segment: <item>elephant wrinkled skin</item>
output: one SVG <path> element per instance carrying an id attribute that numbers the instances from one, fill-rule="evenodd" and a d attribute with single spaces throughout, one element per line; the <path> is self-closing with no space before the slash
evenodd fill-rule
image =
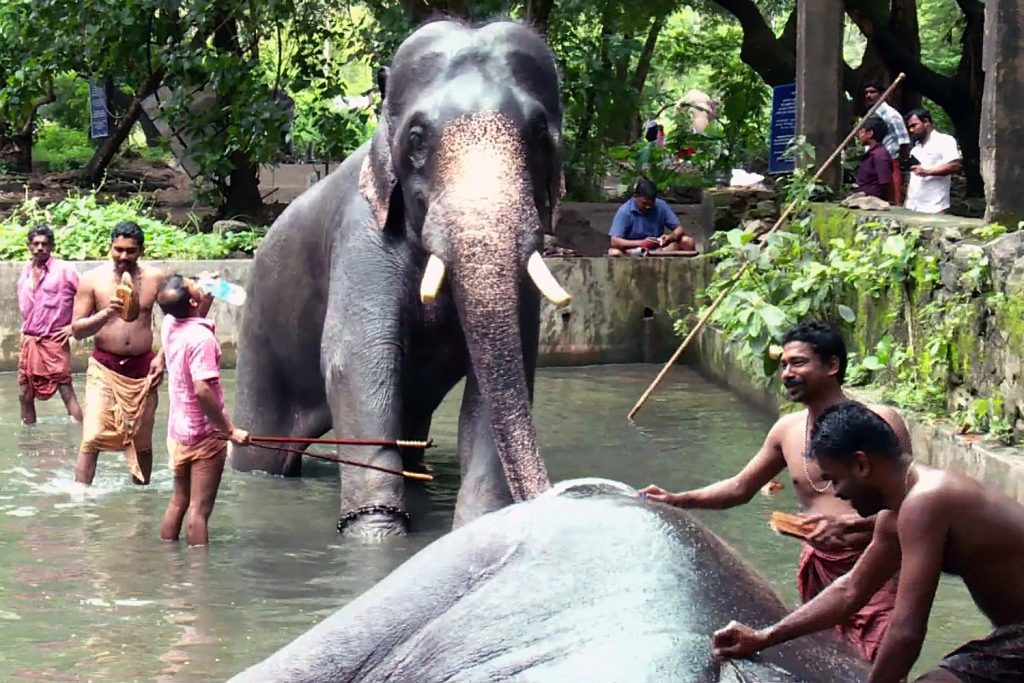
<path id="1" fill-rule="evenodd" d="M 456 507 L 456 525 L 508 504 L 534 497 L 550 486 L 530 414 L 539 329 L 539 286 L 551 300 L 566 300 L 537 253 L 561 197 L 561 109 L 556 65 L 549 49 L 534 32 L 507 20 L 476 28 L 444 20 L 424 25 L 402 42 L 391 67 L 378 75 L 384 97 L 376 135 L 332 173 L 291 204 L 275 223 L 257 253 L 238 347 L 237 423 L 258 435 L 317 437 L 333 427 L 339 437 L 386 440 L 427 438 L 433 412 L 458 380 L 467 377 L 458 429 L 462 482 Z M 340 530 L 353 535 L 378 536 L 406 533 L 409 516 L 403 479 L 392 474 L 342 465 Z M 234 468 L 294 476 L 301 473 L 301 457 L 286 452 L 237 448 L 230 458 Z M 423 451 L 342 446 L 338 456 L 393 469 L 416 467 Z"/>
<path id="2" fill-rule="evenodd" d="M 867 668 L 850 650 L 827 634 L 816 634 L 765 651 L 754 660 L 719 661 L 711 655 L 711 634 L 731 620 L 763 625 L 774 622 L 788 611 L 768 583 L 717 537 L 682 510 L 642 501 L 630 487 L 602 480 L 568 481 L 536 499 L 489 514 L 444 536 L 420 551 L 370 590 L 261 663 L 232 678 L 232 683 L 323 683 L 395 681 L 586 681 L 593 683 L 684 681 L 690 683 L 757 681 L 823 683 L 865 680 Z"/>

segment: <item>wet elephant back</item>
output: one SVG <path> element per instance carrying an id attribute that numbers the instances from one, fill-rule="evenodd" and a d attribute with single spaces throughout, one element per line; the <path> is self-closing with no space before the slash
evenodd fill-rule
<path id="1" fill-rule="evenodd" d="M 858 662 L 822 636 L 768 652 L 759 662 L 718 663 L 710 655 L 710 634 L 733 618 L 765 624 L 786 612 L 775 594 L 738 556 L 685 515 L 664 514 L 631 498 L 600 496 L 580 499 L 546 497 L 487 515 L 428 546 L 364 595 L 272 658 L 278 664 L 311 663 L 302 675 L 278 675 L 283 669 L 254 668 L 255 677 L 239 680 L 368 681 L 402 680 L 643 681 L 858 681 L 865 672 Z"/>

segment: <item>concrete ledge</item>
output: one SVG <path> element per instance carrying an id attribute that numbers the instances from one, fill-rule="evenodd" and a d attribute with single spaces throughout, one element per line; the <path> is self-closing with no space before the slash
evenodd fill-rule
<path id="1" fill-rule="evenodd" d="M 695 293 L 704 286 L 708 266 L 703 258 L 553 258 L 546 261 L 556 277 L 574 297 L 569 307 L 558 309 L 544 300 L 541 310 L 540 365 L 572 365 L 659 361 L 667 358 L 678 343 L 672 329 L 672 310 L 693 306 Z M 21 318 L 15 294 L 17 281 L 25 263 L 0 262 L 0 291 L 9 293 L 0 304 L 0 371 L 16 371 L 19 351 Z M 218 271 L 227 279 L 247 287 L 249 283 L 251 260 L 226 260 L 222 261 L 158 261 L 153 263 L 167 271 L 189 275 L 208 270 Z M 222 347 L 222 365 L 226 368 L 234 367 L 243 309 L 217 302 L 211 312 Z M 82 371 L 92 350 L 92 341 L 73 343 L 73 370 Z M 74 263 L 80 273 L 96 266 L 98 261 Z M 162 314 L 158 309 L 155 313 L 155 330 L 162 323 Z"/>
<path id="2" fill-rule="evenodd" d="M 985 484 L 1001 490 L 1024 505 L 1024 449 L 1003 446 L 975 435 L 958 435 L 954 426 L 946 421 L 929 419 L 912 411 L 900 409 L 910 432 L 915 459 L 923 464 L 957 469 Z M 739 361 L 736 347 L 727 341 L 724 334 L 714 329 L 706 329 L 701 334 L 696 348 L 687 357 L 687 362 L 711 380 L 724 385 L 743 399 L 776 415 L 788 402 L 785 398 L 777 376 L 764 384 L 757 382 L 763 375 L 761 368 L 752 368 Z M 853 399 L 864 402 L 880 403 L 880 390 L 873 387 L 845 387 L 844 391 Z"/>

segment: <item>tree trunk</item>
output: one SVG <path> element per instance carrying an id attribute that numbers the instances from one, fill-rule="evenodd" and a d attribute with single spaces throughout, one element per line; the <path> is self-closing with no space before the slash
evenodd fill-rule
<path id="1" fill-rule="evenodd" d="M 132 128 L 142 113 L 141 97 L 155 89 L 163 77 L 164 71 L 162 67 L 149 75 L 141 87 L 137 90 L 137 94 L 131 98 L 126 110 L 119 123 L 111 135 L 107 137 L 96 151 L 82 172 L 83 181 L 93 186 L 98 185 L 102 180 L 107 169 L 129 135 Z"/>
<path id="2" fill-rule="evenodd" d="M 542 34 L 546 35 L 551 12 L 554 5 L 554 0 L 527 0 L 525 4 L 524 15 L 527 22 L 536 30 Z"/>
<path id="3" fill-rule="evenodd" d="M 218 183 L 224 198 L 218 213 L 221 217 L 256 216 L 264 205 L 259 190 L 258 166 L 243 152 L 236 151 L 230 154 L 229 159 L 233 168 L 228 178 Z M 218 17 L 213 39 L 214 45 L 220 50 L 241 56 L 242 51 L 238 37 L 238 26 L 234 19 L 226 15 Z"/>
<path id="4" fill-rule="evenodd" d="M 20 131 L 15 133 L 0 134 L 0 163 L 11 172 L 23 174 L 29 174 L 32 170 L 32 134 L 25 135 Z"/>
<path id="5" fill-rule="evenodd" d="M 147 147 L 158 147 L 162 142 L 162 136 L 154 123 L 145 114 L 145 112 L 141 112 L 138 116 L 138 121 L 145 136 Z M 138 93 L 134 96 L 127 93 L 113 84 L 109 89 L 110 96 L 110 100 L 121 112 L 127 112 L 131 105 L 133 97 L 137 96 L 143 99 L 151 93 L 147 92 Z"/>

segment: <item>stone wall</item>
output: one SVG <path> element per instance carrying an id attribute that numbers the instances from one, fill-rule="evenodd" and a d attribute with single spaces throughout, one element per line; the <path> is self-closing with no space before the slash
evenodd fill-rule
<path id="1" fill-rule="evenodd" d="M 540 359 L 541 364 L 570 365 L 605 363 L 659 361 L 668 357 L 678 342 L 673 333 L 670 310 L 692 306 L 694 293 L 703 286 L 706 265 L 704 259 L 664 258 L 633 259 L 585 258 L 556 258 L 546 260 L 554 275 L 574 297 L 569 307 L 558 309 L 544 300 L 542 304 Z M 17 279 L 25 263 L 1 262 L 0 267 L 0 291 L 7 293 L 0 304 L 0 370 L 11 371 L 17 368 L 21 319 L 15 294 Z M 211 312 L 223 350 L 222 365 L 234 368 L 242 309 L 216 301 Z M 251 262 L 242 260 L 155 263 L 167 271 L 194 274 L 207 270 L 219 271 L 227 280 L 248 286 Z M 92 349 L 91 340 L 73 343 L 73 368 L 81 372 Z M 80 272 L 95 266 L 95 262 L 75 263 Z M 156 310 L 156 327 L 162 322 L 162 314 Z"/>
<path id="2" fill-rule="evenodd" d="M 922 248 L 937 258 L 939 281 L 930 290 L 912 292 L 914 311 L 931 301 L 945 301 L 963 293 L 970 294 L 971 322 L 958 331 L 951 364 L 954 369 L 948 392 L 950 410 L 967 409 L 975 398 L 1002 398 L 1008 419 L 1018 433 L 1024 432 L 1024 278 L 1024 231 L 1012 232 L 991 240 L 981 239 L 976 232 L 985 225 L 981 220 L 946 215 L 930 216 L 897 209 L 880 212 L 849 210 L 828 203 L 813 206 L 812 225 L 824 242 L 839 236 L 850 238 L 867 223 L 883 221 L 903 230 L 918 229 L 922 236 Z M 884 334 L 904 342 L 910 338 L 902 291 L 892 287 L 879 302 L 852 292 L 847 303 L 857 311 L 857 319 L 848 343 L 853 351 L 870 353 Z M 976 287 L 966 283 L 963 275 L 972 270 L 982 275 Z M 926 342 L 927 330 L 915 330 L 918 345 Z"/>

